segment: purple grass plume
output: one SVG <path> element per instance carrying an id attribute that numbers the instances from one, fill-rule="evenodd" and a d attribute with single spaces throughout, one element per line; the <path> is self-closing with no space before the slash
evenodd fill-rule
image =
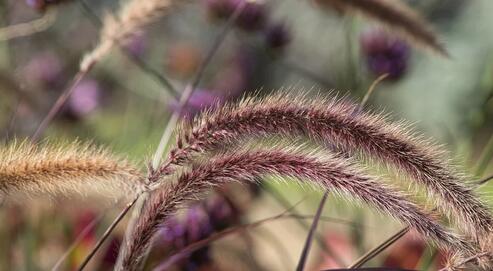
<path id="1" fill-rule="evenodd" d="M 220 154 L 199 164 L 194 165 L 191 169 L 179 175 L 176 183 L 170 184 L 152 193 L 128 240 L 124 243 L 116 270 L 137 270 L 144 254 L 149 248 L 152 239 L 162 224 L 187 202 L 195 200 L 205 192 L 213 187 L 233 182 L 249 183 L 266 174 L 284 176 L 297 178 L 304 183 L 315 185 L 332 191 L 351 196 L 379 210 L 396 218 L 415 229 L 424 236 L 437 243 L 440 247 L 472 253 L 473 249 L 469 244 L 443 228 L 430 216 L 421 211 L 419 207 L 406 199 L 405 196 L 379 182 L 375 179 L 362 173 L 347 160 L 324 154 L 305 154 L 296 150 L 279 148 L 267 150 L 240 150 Z"/>
<path id="2" fill-rule="evenodd" d="M 173 173 L 173 167 L 187 162 L 196 154 L 246 138 L 277 135 L 292 137 L 304 136 L 339 150 L 366 154 L 369 158 L 373 158 L 395 167 L 410 176 L 412 181 L 424 186 L 443 213 L 448 215 L 459 227 L 476 240 L 482 236 L 486 236 L 491 232 L 493 221 L 490 211 L 472 191 L 470 186 L 465 183 L 465 177 L 455 172 L 444 157 L 443 150 L 417 135 L 401 123 L 391 122 L 381 115 L 362 112 L 356 105 L 346 101 L 319 97 L 310 101 L 304 98 L 278 95 L 263 99 L 250 98 L 243 100 L 238 106 L 227 106 L 203 114 L 193 122 L 183 127 L 177 137 L 177 147 L 171 150 L 168 161 L 161 169 L 163 174 Z"/>

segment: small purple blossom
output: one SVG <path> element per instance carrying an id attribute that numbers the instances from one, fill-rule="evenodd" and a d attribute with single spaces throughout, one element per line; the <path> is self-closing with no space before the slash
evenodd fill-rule
<path id="1" fill-rule="evenodd" d="M 165 250 L 170 250 L 177 251 L 189 245 L 205 239 L 215 232 L 220 231 L 238 222 L 238 211 L 233 203 L 221 196 L 218 195 L 205 202 L 194 204 L 181 216 L 175 215 L 169 218 L 164 225 L 160 233 L 162 244 Z M 212 263 L 210 252 L 210 246 L 207 245 L 195 251 L 184 256 L 182 260 L 176 263 L 182 270 L 196 270 Z"/>
<path id="2" fill-rule="evenodd" d="M 231 58 L 228 63 L 223 69 L 219 70 L 213 81 L 212 88 L 223 93 L 229 98 L 235 98 L 243 95 L 244 91 L 252 87 L 249 85 L 251 84 L 257 63 L 256 57 L 254 53 L 250 48 L 240 47 Z"/>
<path id="3" fill-rule="evenodd" d="M 139 57 L 143 55 L 147 49 L 147 47 L 148 47 L 146 34 L 143 32 L 137 32 L 131 37 L 129 39 L 125 46 L 126 50 L 133 56 L 135 57 Z"/>
<path id="4" fill-rule="evenodd" d="M 68 113 L 72 116 L 76 118 L 81 118 L 87 116 L 99 107 L 101 98 L 101 89 L 97 81 L 93 80 L 86 80 L 81 82 L 76 86 L 71 95 L 67 103 L 67 107 Z"/>
<path id="5" fill-rule="evenodd" d="M 192 94 L 186 105 L 182 110 L 181 114 L 185 117 L 191 117 L 203 110 L 209 108 L 216 106 L 219 102 L 223 101 L 223 97 L 210 91 L 202 89 L 196 89 Z M 173 101 L 170 105 L 170 108 L 175 112 L 179 110 L 178 103 Z"/>
<path id="6" fill-rule="evenodd" d="M 231 16 L 240 0 L 206 0 L 202 1 L 204 2 L 206 9 L 209 15 L 212 19 L 225 19 Z"/>
<path id="7" fill-rule="evenodd" d="M 267 20 L 267 9 L 266 5 L 262 2 L 258 1 L 254 1 L 240 0 L 243 1 L 247 1 L 243 10 L 239 16 L 236 22 L 237 26 L 246 31 L 256 31 L 261 29 L 264 27 Z"/>
<path id="8" fill-rule="evenodd" d="M 63 69 L 62 64 L 59 57 L 55 54 L 50 51 L 41 53 L 32 58 L 23 69 L 24 73 L 30 78 L 39 83 L 46 86 L 51 87 L 57 84 L 61 78 Z"/>
<path id="9" fill-rule="evenodd" d="M 27 0 L 25 1 L 28 6 L 39 11 L 44 11 L 49 5 L 53 5 L 58 4 L 65 1 L 66 0 Z"/>
<path id="10" fill-rule="evenodd" d="M 389 74 L 389 79 L 393 79 L 395 80 L 401 77 L 407 69 L 410 55 L 410 46 L 404 41 L 388 34 L 386 32 L 378 30 L 372 30 L 363 34 L 360 39 L 362 52 L 365 57 L 368 68 L 371 72 L 377 76 L 387 73 Z"/>
<path id="11" fill-rule="evenodd" d="M 265 41 L 268 48 L 275 49 L 281 49 L 285 47 L 291 40 L 291 36 L 289 30 L 284 23 L 274 23 L 276 24 L 269 25 L 266 29 L 264 33 Z"/>

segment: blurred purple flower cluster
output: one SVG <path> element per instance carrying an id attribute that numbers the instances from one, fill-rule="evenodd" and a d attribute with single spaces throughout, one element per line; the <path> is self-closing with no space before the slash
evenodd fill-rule
<path id="1" fill-rule="evenodd" d="M 204 0 L 207 12 L 212 19 L 225 19 L 232 15 L 237 6 L 246 1 L 245 5 L 236 22 L 237 27 L 247 32 L 257 32 L 262 35 L 266 45 L 270 49 L 276 49 L 278 50 L 284 48 L 291 41 L 291 35 L 288 29 L 284 23 L 276 22 L 270 22 L 269 17 L 269 11 L 264 1 L 232 0 Z"/>
<path id="2" fill-rule="evenodd" d="M 227 199 L 218 195 L 207 201 L 204 201 L 189 208 L 183 217 L 173 216 L 168 221 L 161 231 L 161 237 L 156 245 L 164 247 L 165 250 L 177 252 L 189 245 L 198 241 L 205 239 L 215 232 L 217 232 L 237 223 L 239 219 L 239 213 L 234 204 Z M 204 266 L 212 264 L 210 250 L 210 246 L 207 245 L 187 255 L 182 255 L 181 260 L 177 264 L 181 270 L 196 270 Z"/>
<path id="3" fill-rule="evenodd" d="M 47 7 L 51 5 L 55 5 L 64 2 L 68 1 L 66 0 L 26 0 L 26 4 L 32 8 L 33 8 L 39 11 L 44 11 Z"/>
<path id="4" fill-rule="evenodd" d="M 94 112 L 100 106 L 102 98 L 102 90 L 100 84 L 96 80 L 92 79 L 87 79 L 80 82 L 74 89 L 65 106 L 64 111 L 64 116 L 69 119 L 74 120 L 81 120 L 85 118 Z"/>
<path id="5" fill-rule="evenodd" d="M 23 69 L 23 76 L 31 79 L 30 81 L 38 85 L 42 86 L 46 88 L 52 88 L 58 86 L 63 78 L 63 64 L 61 60 L 58 55 L 51 51 L 46 51 L 35 55 L 26 65 Z"/>
<path id="6" fill-rule="evenodd" d="M 246 89 L 250 88 L 250 84 L 254 71 L 256 65 L 254 56 L 252 56 L 251 51 L 244 48 L 239 48 L 227 62 L 224 67 L 219 70 L 208 87 L 195 89 L 188 102 L 182 110 L 181 115 L 186 118 L 190 118 L 206 109 L 212 108 L 234 98 L 241 96 Z M 179 110 L 178 102 L 174 101 L 169 103 L 169 108 L 175 112 Z"/>
<path id="7" fill-rule="evenodd" d="M 214 107 L 220 103 L 224 99 L 220 95 L 208 90 L 204 89 L 195 89 L 195 90 L 190 97 L 186 105 L 182 109 L 180 113 L 183 117 L 188 118 L 192 117 L 200 112 L 205 109 Z M 170 109 L 176 112 L 180 110 L 179 105 L 177 101 L 174 101 L 169 104 Z"/>
<path id="8" fill-rule="evenodd" d="M 142 57 L 148 48 L 148 41 L 147 36 L 144 31 L 139 31 L 131 36 L 127 43 L 125 44 L 125 48 L 130 55 L 136 57 Z"/>
<path id="9" fill-rule="evenodd" d="M 388 78 L 394 80 L 401 78 L 405 73 L 408 67 L 410 54 L 410 47 L 406 42 L 381 30 L 374 29 L 363 33 L 360 39 L 362 52 L 365 58 L 367 66 L 370 72 L 377 76 L 388 74 Z"/>

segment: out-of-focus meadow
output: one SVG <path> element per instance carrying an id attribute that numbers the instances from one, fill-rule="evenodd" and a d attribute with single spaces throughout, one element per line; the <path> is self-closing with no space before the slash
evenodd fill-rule
<path id="1" fill-rule="evenodd" d="M 359 102 L 378 76 L 388 73 L 387 77 L 377 84 L 366 105 L 369 110 L 389 112 L 392 119 L 405 119 L 414 123 L 419 132 L 445 145 L 455 162 L 468 173 L 479 178 L 492 174 L 493 136 L 493 2 L 488 0 L 406 1 L 433 25 L 450 57 L 442 57 L 408 43 L 392 32 L 384 31 L 376 23 L 357 16 L 347 16 L 311 0 L 251 1 L 231 29 L 205 69 L 202 78 L 181 114 L 181 119 L 191 118 L 201 110 L 252 95 L 264 96 L 274 92 L 306 92 L 308 96 L 333 93 Z M 118 154 L 137 162 L 144 170 L 159 142 L 162 132 L 170 117 L 179 107 L 175 94 L 163 82 L 162 76 L 181 92 L 200 70 L 231 12 L 231 2 L 243 0 L 201 0 L 181 2 L 156 22 L 135 33 L 122 48 L 113 48 L 76 87 L 66 103 L 44 132 L 42 140 L 70 141 L 76 138 L 109 147 Z M 107 12 L 116 12 L 125 1 L 101 0 L 50 1 L 46 0 L 1 0 L 0 5 L 0 133 L 5 143 L 32 135 L 57 98 L 68 86 L 78 70 L 81 57 L 97 44 L 102 19 Z M 262 182 L 261 187 L 228 185 L 208 194 L 206 198 L 183 211 L 158 234 L 146 263 L 147 271 L 157 266 L 182 247 L 229 227 L 246 224 L 281 213 L 296 203 L 296 214 L 307 217 L 276 219 L 259 226 L 241 230 L 210 243 L 177 262 L 171 270 L 290 270 L 295 268 L 321 196 L 321 192 L 275 182 Z M 3 202 L 0 208 L 0 270 L 50 270 L 82 232 L 89 229 L 59 268 L 74 271 L 127 201 L 90 196 L 21 199 Z M 307 263 L 307 270 L 319 270 L 346 266 L 400 229 L 398 223 L 369 209 L 329 195 Z M 409 233 L 372 260 L 369 265 L 426 270 L 436 270 L 440 265 L 440 252 Z M 128 219 L 124 219 L 91 261 L 87 270 L 112 270 Z M 486 201 L 491 196 L 491 186 L 485 184 L 480 191 Z M 384 171 L 395 179 L 400 176 Z"/>

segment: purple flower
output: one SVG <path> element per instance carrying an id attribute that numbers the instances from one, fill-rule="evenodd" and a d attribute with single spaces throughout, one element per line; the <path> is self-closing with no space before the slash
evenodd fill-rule
<path id="1" fill-rule="evenodd" d="M 378 30 L 372 30 L 363 34 L 360 39 L 362 52 L 366 59 L 366 61 L 369 71 L 378 76 L 387 73 L 389 74 L 389 79 L 399 79 L 404 74 L 407 69 L 410 55 L 410 46 L 404 41 L 388 34 L 386 32 Z"/>
<path id="2" fill-rule="evenodd" d="M 250 48 L 240 47 L 229 61 L 229 63 L 219 70 L 212 83 L 212 88 L 219 91 L 229 98 L 235 98 L 241 96 L 245 90 L 251 88 L 250 83 L 254 80 L 253 76 L 257 65 L 256 61 L 257 61 L 255 54 Z"/>
<path id="3" fill-rule="evenodd" d="M 201 205 L 196 205 L 189 209 L 186 215 L 185 221 L 184 221 L 187 228 L 186 231 L 186 237 L 187 243 L 193 243 L 207 237 L 211 234 L 213 230 L 210 224 L 209 218 L 206 212 Z"/>
<path id="4" fill-rule="evenodd" d="M 202 1 L 204 2 L 206 9 L 209 15 L 212 19 L 225 19 L 231 16 L 240 0 L 206 0 Z"/>
<path id="5" fill-rule="evenodd" d="M 50 5 L 58 4 L 64 1 L 65 0 L 26 0 L 26 4 L 32 8 L 33 8 L 39 11 L 43 11 Z"/>
<path id="6" fill-rule="evenodd" d="M 37 10 L 42 10 L 44 9 L 46 5 L 45 0 L 26 0 L 26 3 L 28 6 Z"/>
<path id="7" fill-rule="evenodd" d="M 276 24 L 269 25 L 266 29 L 264 33 L 265 41 L 268 48 L 275 49 L 281 49 L 285 47 L 291 40 L 291 36 L 289 31 L 285 24 L 281 23 L 274 23 Z"/>
<path id="8" fill-rule="evenodd" d="M 133 56 L 135 57 L 139 57 L 143 55 L 147 48 L 147 40 L 146 36 L 144 32 L 137 32 L 129 39 L 125 46 L 126 50 Z"/>
<path id="9" fill-rule="evenodd" d="M 223 100 L 222 96 L 206 90 L 202 89 L 196 89 L 192 94 L 186 105 L 182 110 L 181 114 L 185 117 L 192 117 L 196 114 L 205 109 L 213 107 Z M 179 109 L 177 101 L 170 103 L 170 108 L 174 111 L 178 111 Z"/>
<path id="10" fill-rule="evenodd" d="M 245 5 L 243 10 L 239 16 L 236 22 L 237 26 L 246 31 L 256 31 L 261 29 L 265 26 L 267 15 L 267 8 L 263 2 L 255 1 L 256 2 L 245 0 L 240 1 L 249 1 Z"/>
<path id="11" fill-rule="evenodd" d="M 37 82 L 46 86 L 51 87 L 57 84 L 61 78 L 63 69 L 62 64 L 58 56 L 53 53 L 54 52 L 48 51 L 50 52 L 44 52 L 37 55 L 28 62 L 23 71 L 27 76 Z"/>
<path id="12" fill-rule="evenodd" d="M 215 232 L 222 230 L 232 225 L 237 222 L 238 214 L 230 201 L 220 196 L 216 196 L 210 200 L 193 205 L 181 216 L 175 215 L 167 219 L 165 224 L 161 231 L 162 241 L 165 250 L 172 250 L 177 251 L 189 245 L 205 239 Z M 210 247 L 206 245 L 189 254 L 183 255 L 182 260 L 176 263 L 180 270 L 196 270 L 208 266 L 211 262 Z"/>
<path id="13" fill-rule="evenodd" d="M 223 230 L 229 226 L 238 223 L 240 210 L 238 210 L 234 203 L 228 199 L 221 196 L 217 196 L 212 198 L 206 202 L 206 207 L 208 211 L 210 222 L 213 226 L 215 230 Z"/>
<path id="14" fill-rule="evenodd" d="M 101 90 L 99 84 L 94 80 L 86 80 L 81 82 L 76 86 L 68 100 L 67 105 L 67 109 L 69 114 L 75 118 L 81 118 L 86 116 L 94 111 L 100 105 L 101 95 Z"/>

